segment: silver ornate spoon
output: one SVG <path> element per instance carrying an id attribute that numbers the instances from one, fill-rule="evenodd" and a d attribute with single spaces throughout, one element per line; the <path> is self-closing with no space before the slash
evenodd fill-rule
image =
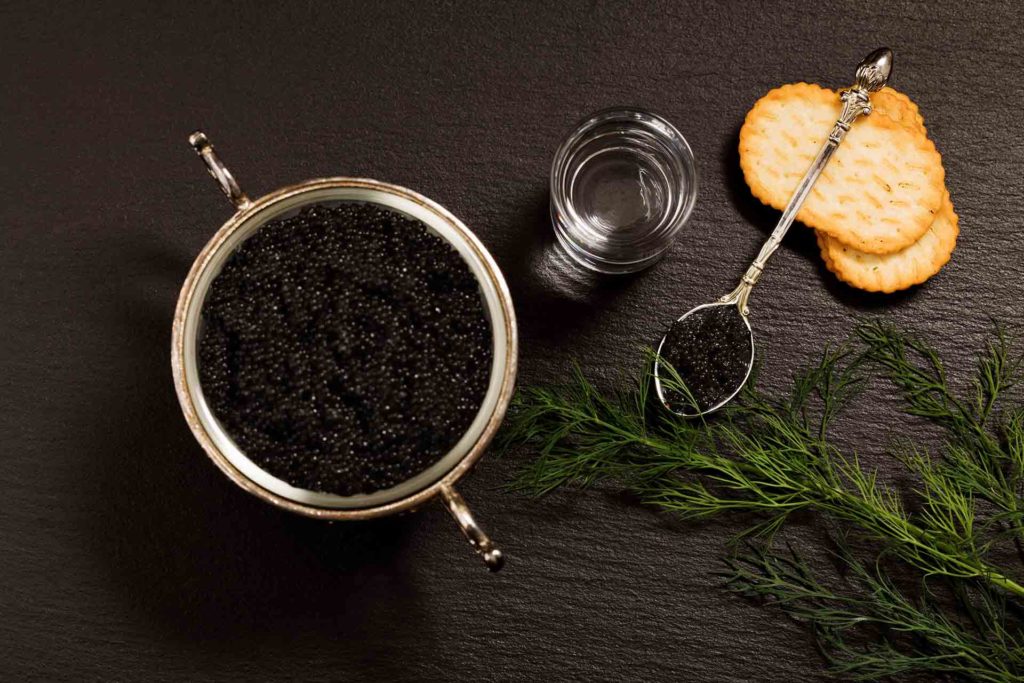
<path id="1" fill-rule="evenodd" d="M 885 86 L 891 74 L 893 54 L 889 48 L 879 48 L 866 57 L 857 68 L 855 85 L 841 93 L 843 108 L 828 137 L 794 192 L 773 231 L 735 289 L 717 301 L 694 308 L 678 319 L 659 344 L 654 370 L 655 387 L 659 398 L 667 409 L 680 416 L 693 417 L 716 411 L 734 398 L 748 379 L 754 360 L 754 342 L 749 320 L 748 299 L 768 260 L 777 250 L 816 181 L 845 137 L 850 127 L 859 116 L 870 114 L 872 108 L 869 95 Z"/>

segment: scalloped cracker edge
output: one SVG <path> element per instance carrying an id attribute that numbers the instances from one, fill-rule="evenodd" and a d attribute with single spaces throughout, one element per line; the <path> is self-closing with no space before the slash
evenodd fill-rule
<path id="1" fill-rule="evenodd" d="M 821 232 L 817 233 L 818 245 L 826 267 L 840 279 L 850 285 L 866 291 L 890 293 L 923 283 L 937 273 L 948 262 L 955 247 L 959 232 L 958 217 L 947 192 L 942 207 L 926 233 L 917 241 L 901 251 L 884 255 L 866 253 L 848 246 Z"/>

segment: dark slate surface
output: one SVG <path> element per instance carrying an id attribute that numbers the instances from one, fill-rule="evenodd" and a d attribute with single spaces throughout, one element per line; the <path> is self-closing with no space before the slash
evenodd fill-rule
<path id="1" fill-rule="evenodd" d="M 810 235 L 798 228 L 779 252 L 754 297 L 755 327 L 767 355 L 764 380 L 776 387 L 825 341 L 844 337 L 857 314 L 877 311 L 936 334 L 954 365 L 982 340 L 989 313 L 1019 325 L 1024 152 L 1018 119 L 1024 100 L 1020 3 L 690 3 L 664 0 L 646 3 L 407 4 L 165 3 L 144 10 L 84 3 L 11 5 L 0 8 L 0 258 L 3 355 L 0 478 L 0 679 L 141 680 L 671 679 L 713 681 L 820 680 L 824 666 L 802 631 L 779 616 L 722 593 L 711 574 L 733 523 L 684 527 L 610 493 L 566 494 L 536 502 L 499 490 L 517 466 L 516 458 L 485 458 L 463 492 L 510 558 L 505 573 L 487 575 L 440 508 L 376 523 L 330 526 L 280 512 L 237 490 L 207 460 L 182 421 L 172 388 L 168 357 L 171 311 L 189 263 L 230 210 L 184 141 L 193 127 L 204 127 L 251 195 L 317 175 L 365 175 L 409 186 L 439 201 L 465 220 L 491 249 L 510 281 L 520 317 L 522 384 L 558 379 L 575 356 L 592 375 L 608 377 L 638 364 L 638 344 L 653 342 L 673 315 L 730 288 L 776 218 L 751 200 L 738 173 L 734 144 L 743 115 L 759 95 L 783 81 L 809 80 L 842 87 L 863 54 L 883 43 L 897 50 L 896 84 L 917 99 L 944 158 L 963 236 L 952 264 L 924 288 L 893 297 L 862 296 L 838 284 L 820 267 Z M 592 110 L 616 104 L 637 104 L 661 112 L 680 127 L 694 148 L 703 178 L 697 208 L 682 238 L 662 264 L 635 278 L 596 281 L 567 275 L 550 254 L 546 180 L 550 156 L 573 122 Z M 866 405 L 849 421 L 846 436 L 866 459 L 892 471 L 877 454 L 889 422 Z"/>

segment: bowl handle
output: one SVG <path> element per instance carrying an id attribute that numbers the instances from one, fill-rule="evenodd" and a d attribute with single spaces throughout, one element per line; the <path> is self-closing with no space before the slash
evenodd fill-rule
<path id="1" fill-rule="evenodd" d="M 491 540 L 476 522 L 462 496 L 453 488 L 447 485 L 440 488 L 440 495 L 447 508 L 458 524 L 471 545 L 482 558 L 490 571 L 495 572 L 500 570 L 504 564 L 504 557 L 501 551 L 493 545 Z"/>
<path id="2" fill-rule="evenodd" d="M 212 144 L 202 131 L 194 131 L 189 138 L 189 143 L 205 163 L 210 174 L 219 185 L 223 192 L 238 210 L 243 210 L 251 206 L 252 202 L 241 189 L 234 177 L 215 152 Z"/>

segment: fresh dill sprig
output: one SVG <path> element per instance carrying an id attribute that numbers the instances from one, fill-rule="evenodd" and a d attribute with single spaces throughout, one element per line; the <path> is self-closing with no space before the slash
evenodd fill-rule
<path id="1" fill-rule="evenodd" d="M 650 391 L 653 354 L 649 354 L 638 384 L 631 390 L 609 393 L 596 389 L 576 367 L 570 386 L 530 388 L 520 392 L 503 438 L 506 447 L 528 443 L 539 455 L 514 480 L 512 487 L 540 496 L 562 486 L 587 486 L 610 480 L 640 495 L 645 502 L 693 520 L 732 512 L 752 515 L 753 523 L 741 536 L 755 541 L 758 552 L 731 559 L 731 588 L 776 599 L 790 614 L 811 624 L 832 657 L 835 672 L 861 679 L 927 669 L 982 681 L 1012 680 L 1024 674 L 1024 637 L 1018 627 L 1007 626 L 1007 609 L 1024 610 L 1021 565 L 1008 568 L 992 557 L 1008 538 L 1020 547 L 1024 518 L 1024 407 L 1007 402 L 1007 391 L 1020 381 L 1023 360 L 1012 352 L 1006 331 L 997 326 L 991 342 L 979 358 L 971 396 L 959 396 L 951 387 L 939 354 L 922 340 L 879 322 L 862 323 L 849 344 L 825 349 L 817 364 L 795 376 L 791 393 L 781 398 L 765 395 L 750 383 L 738 400 L 712 419 L 679 420 L 660 410 Z M 901 391 L 905 413 L 933 422 L 943 429 L 945 443 L 939 457 L 904 439 L 895 453 L 917 479 L 913 501 L 879 482 L 875 473 L 831 443 L 828 432 L 845 404 L 873 378 L 884 376 Z M 771 539 L 798 510 L 822 514 L 837 528 L 872 542 L 879 564 L 870 566 L 848 552 L 839 556 L 854 578 L 859 598 L 827 590 L 815 581 L 800 559 L 780 552 Z M 935 601 L 905 597 L 879 568 L 882 558 L 900 563 L 919 575 L 925 595 L 939 584 L 958 597 L 952 617 Z M 850 645 L 846 634 L 855 623 L 913 636 L 885 639 L 866 649 Z"/>
<path id="2" fill-rule="evenodd" d="M 776 604 L 791 618 L 810 625 L 829 660 L 833 673 L 857 680 L 872 680 L 916 671 L 950 674 L 977 681 L 1000 682 L 1016 680 L 1024 665 L 1024 643 L 1020 629 L 1007 624 L 1004 598 L 989 591 L 973 594 L 965 584 L 956 583 L 950 603 L 957 613 L 951 614 L 927 590 L 917 599 L 909 597 L 877 566 L 855 559 L 846 549 L 838 556 L 844 566 L 850 569 L 841 589 L 827 586 L 817 579 L 806 561 L 790 546 L 783 552 L 749 544 L 746 551 L 726 560 L 727 571 L 722 574 L 730 591 Z"/>

